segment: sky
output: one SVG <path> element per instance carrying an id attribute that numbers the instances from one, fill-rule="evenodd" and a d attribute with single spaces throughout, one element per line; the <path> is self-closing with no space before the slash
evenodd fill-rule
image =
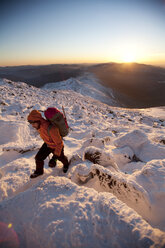
<path id="1" fill-rule="evenodd" d="M 134 62 L 152 64 L 161 66 L 165 66 L 165 0 L 0 0 L 0 66 L 44 64 L 65 63 L 79 63 Z"/>

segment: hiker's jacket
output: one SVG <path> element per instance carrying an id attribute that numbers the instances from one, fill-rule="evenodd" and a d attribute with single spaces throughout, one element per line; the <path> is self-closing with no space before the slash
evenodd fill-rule
<path id="1" fill-rule="evenodd" d="M 40 128 L 37 130 L 39 133 L 44 142 L 48 145 L 48 147 L 52 148 L 54 150 L 54 154 L 58 156 L 60 156 L 62 149 L 64 145 L 58 128 L 50 124 L 50 122 L 44 119 L 39 111 L 35 110 L 32 110 L 30 114 L 29 114 L 27 118 L 29 122 L 32 121 L 39 121 L 40 123 Z M 49 129 L 48 127 L 51 125 L 51 126 Z"/>
<path id="2" fill-rule="evenodd" d="M 49 125 L 51 125 L 48 121 L 42 118 L 41 121 L 40 129 L 38 129 L 38 131 L 40 135 L 43 140 L 48 146 L 49 147 L 54 150 L 54 154 L 58 156 L 60 156 L 63 146 L 63 142 L 59 132 L 59 129 L 56 127 L 52 125 L 49 131 L 48 130 Z"/>

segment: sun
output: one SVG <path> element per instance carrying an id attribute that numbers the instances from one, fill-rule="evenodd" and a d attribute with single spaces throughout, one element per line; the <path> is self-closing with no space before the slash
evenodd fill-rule
<path id="1" fill-rule="evenodd" d="M 128 63 L 135 62 L 136 58 L 135 54 L 131 53 L 127 53 L 123 55 L 122 60 L 124 63 Z"/>
<path id="2" fill-rule="evenodd" d="M 111 60 L 118 63 L 128 63 L 132 64 L 135 63 L 139 63 L 144 56 L 144 51 L 140 46 L 140 45 L 129 42 L 118 43 L 114 48 L 116 48 L 112 51 L 111 52 Z"/>

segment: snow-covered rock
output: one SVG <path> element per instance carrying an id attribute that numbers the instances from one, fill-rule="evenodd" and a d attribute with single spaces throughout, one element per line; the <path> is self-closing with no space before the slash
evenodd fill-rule
<path id="1" fill-rule="evenodd" d="M 149 195 L 150 200 L 151 198 L 152 204 L 151 208 L 152 214 L 150 220 L 154 226 L 158 226 L 162 228 L 164 226 L 165 220 L 164 210 L 165 202 L 165 159 L 163 160 L 153 160 L 144 165 L 142 169 L 138 171 L 135 172 L 133 176 L 135 181 L 136 181 L 145 188 Z"/>
<path id="2" fill-rule="evenodd" d="M 61 177 L 55 177 L 51 176 L 37 184 L 28 190 L 15 197 L 0 204 L 0 222 L 11 223 L 15 232 L 17 233 L 20 246 L 29 248 L 34 247 L 50 248 L 55 247 L 59 247 L 63 248 L 70 247 L 103 247 L 107 248 L 116 246 L 121 248 L 130 246 L 142 248 L 156 247 L 163 247 L 165 240 L 164 233 L 157 229 L 154 229 L 142 219 L 142 218 L 111 194 L 105 193 L 98 193 L 92 189 L 77 186 L 68 179 Z M 2 240 L 1 233 L 0 240 Z"/>
<path id="3" fill-rule="evenodd" d="M 125 134 L 118 138 L 114 140 L 114 145 L 117 147 L 121 147 L 128 146 L 133 149 L 134 152 L 138 152 L 137 151 L 142 145 L 143 144 L 148 141 L 147 136 L 145 133 L 140 130 L 137 129 L 127 133 L 128 134 Z"/>
<path id="4" fill-rule="evenodd" d="M 89 147 L 87 147 L 84 151 L 84 159 L 86 159 L 90 161 L 95 164 L 99 164 L 105 167 L 110 166 L 108 167 L 112 167 L 116 170 L 118 170 L 118 167 L 117 166 L 111 158 L 109 153 L 107 152 L 109 151 L 102 151 L 101 149 L 91 146 Z"/>
<path id="5" fill-rule="evenodd" d="M 134 153 L 132 149 L 128 146 L 124 146 L 126 147 L 112 149 L 111 153 L 114 161 L 115 161 L 118 166 L 121 166 L 130 162 L 131 162 L 132 158 L 133 160 Z"/>

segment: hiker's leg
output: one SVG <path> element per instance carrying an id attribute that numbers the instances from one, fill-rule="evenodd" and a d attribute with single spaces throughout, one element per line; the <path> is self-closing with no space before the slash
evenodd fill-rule
<path id="1" fill-rule="evenodd" d="M 39 150 L 35 157 L 36 167 L 36 172 L 38 173 L 42 173 L 43 175 L 44 169 L 43 171 L 44 165 L 44 161 L 47 157 L 52 151 L 52 149 L 48 147 L 46 143 L 45 142 Z"/>
<path id="2" fill-rule="evenodd" d="M 67 158 L 64 154 L 64 149 L 63 147 L 60 155 L 61 156 L 53 155 L 53 157 L 51 158 L 56 159 L 62 162 L 64 166 L 65 165 L 68 165 L 69 163 Z"/>
<path id="3" fill-rule="evenodd" d="M 63 146 L 60 156 L 53 155 L 53 159 L 57 159 L 63 163 L 63 172 L 65 172 L 66 173 L 68 169 L 69 165 L 69 162 L 67 158 L 64 154 L 64 148 Z"/>
<path id="4" fill-rule="evenodd" d="M 50 160 L 48 164 L 48 166 L 52 168 L 56 166 L 57 160 L 58 159 L 54 158 L 54 155 Z"/>

